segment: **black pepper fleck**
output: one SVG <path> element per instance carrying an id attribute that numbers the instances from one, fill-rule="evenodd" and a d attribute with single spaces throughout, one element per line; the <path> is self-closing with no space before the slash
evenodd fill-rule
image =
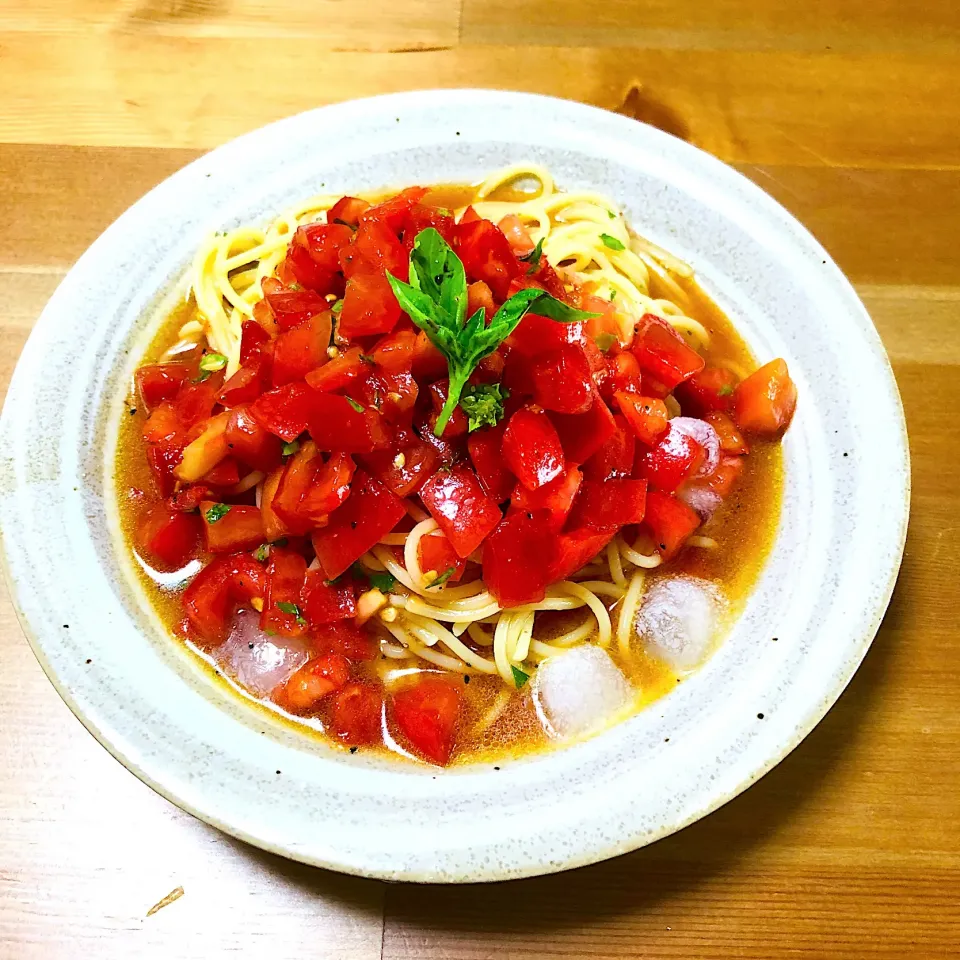
<path id="1" fill-rule="evenodd" d="M 63 624 L 63 628 L 65 629 L 69 629 L 69 624 L 65 624 L 67 623 Z"/>
<path id="2" fill-rule="evenodd" d="M 350 752 L 351 754 L 355 754 L 357 752 L 358 748 L 357 746 L 351 746 L 350 748 Z"/>
<path id="3" fill-rule="evenodd" d="M 778 641 L 778 637 L 773 637 L 772 640 L 773 642 L 777 642 Z"/>
<path id="4" fill-rule="evenodd" d="M 131 415 L 135 415 L 138 409 L 134 408 L 130 408 L 129 410 L 129 414 Z"/>
<path id="5" fill-rule="evenodd" d="M 85 660 L 86 664 L 89 664 L 93 661 L 89 658 Z"/>
<path id="6" fill-rule="evenodd" d="M 498 766 L 494 766 L 494 768 L 492 768 L 496 771 L 499 771 L 501 768 Z"/>
<path id="7" fill-rule="evenodd" d="M 255 643 L 251 642 L 247 644 L 249 649 L 253 649 L 254 648 L 254 644 Z"/>
<path id="8" fill-rule="evenodd" d="M 762 712 L 757 714 L 757 718 L 761 720 L 764 719 L 764 715 Z"/>
<path id="9" fill-rule="evenodd" d="M 468 675 L 464 675 L 464 683 L 469 685 L 470 681 L 470 676 Z"/>
<path id="10" fill-rule="evenodd" d="M 844 452 L 843 455 L 843 457 L 848 457 L 848 453 L 846 452 Z"/>
<path id="11" fill-rule="evenodd" d="M 358 524 L 357 525 L 357 521 L 351 521 L 350 523 L 351 529 L 356 529 Z"/>
<path id="12" fill-rule="evenodd" d="M 670 738 L 668 737 L 664 739 L 664 742 L 669 742 L 670 740 Z"/>
<path id="13" fill-rule="evenodd" d="M 277 775 L 279 775 L 281 774 L 281 770 L 277 769 L 276 772 Z"/>

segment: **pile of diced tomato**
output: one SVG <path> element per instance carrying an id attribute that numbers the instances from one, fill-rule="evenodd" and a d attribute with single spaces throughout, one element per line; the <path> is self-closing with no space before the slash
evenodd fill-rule
<path id="1" fill-rule="evenodd" d="M 725 497 L 737 479 L 751 438 L 777 438 L 791 419 L 797 395 L 782 359 L 771 362 L 740 383 L 728 369 L 709 365 L 666 321 L 649 314 L 639 321 L 632 343 L 621 349 L 617 306 L 569 283 L 537 252 L 519 221 L 509 217 L 498 226 L 468 209 L 457 223 L 449 212 L 423 202 L 426 191 L 415 187 L 375 206 L 346 196 L 329 211 L 326 222 L 300 226 L 242 333 L 241 368 L 225 381 L 222 369 L 205 376 L 199 349 L 138 370 L 135 382 L 147 415 L 142 437 L 157 491 L 139 521 L 138 549 L 155 566 L 173 570 L 198 557 L 206 564 L 183 594 L 186 629 L 208 647 L 224 640 L 238 607 L 261 609 L 261 629 L 284 636 L 310 635 L 318 651 L 276 698 L 293 712 L 323 712 L 331 730 L 352 745 L 379 740 L 382 694 L 353 668 L 373 655 L 374 643 L 360 600 L 370 587 L 355 562 L 389 533 L 412 528 L 410 505 L 428 511 L 443 534 L 421 540 L 420 566 L 454 582 L 481 578 L 504 608 L 542 599 L 548 586 L 571 575 L 603 550 L 617 533 L 647 531 L 666 560 L 675 556 L 702 521 L 678 495 L 693 478 Z M 534 285 L 598 317 L 569 325 L 529 313 L 498 350 L 479 363 L 471 383 L 500 383 L 507 397 L 500 422 L 471 431 L 466 413 L 459 406 L 439 438 L 433 431 L 449 390 L 446 358 L 398 307 L 385 272 L 406 281 L 413 238 L 426 227 L 434 227 L 459 255 L 468 277 L 470 313 L 482 306 L 489 318 L 506 297 Z M 459 688 L 429 676 L 390 707 L 400 730 L 428 760 L 447 762 L 461 705 Z M 692 435 L 672 429 L 665 400 L 672 393 L 686 415 L 710 422 L 721 441 L 722 458 L 711 476 L 701 477 L 706 451 Z"/>

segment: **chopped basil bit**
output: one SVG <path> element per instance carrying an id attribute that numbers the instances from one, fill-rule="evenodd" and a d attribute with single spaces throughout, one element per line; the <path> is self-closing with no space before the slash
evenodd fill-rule
<path id="1" fill-rule="evenodd" d="M 279 601 L 274 605 L 283 613 L 295 617 L 298 625 L 303 627 L 307 622 L 302 615 L 299 606 L 291 602 Z"/>
<path id="2" fill-rule="evenodd" d="M 522 688 L 526 684 L 529 679 L 529 675 L 512 664 L 511 669 L 515 685 L 518 690 Z"/>
<path id="3" fill-rule="evenodd" d="M 719 397 L 725 397 L 731 395 L 733 392 L 733 387 L 728 384 L 725 384 L 719 388 L 717 392 Z"/>
<path id="4" fill-rule="evenodd" d="M 263 544 L 257 548 L 254 554 L 255 559 L 260 562 L 265 562 L 268 558 L 270 549 L 268 544 Z"/>
<path id="5" fill-rule="evenodd" d="M 206 510 L 205 515 L 206 521 L 211 524 L 220 521 L 230 510 L 232 506 L 222 503 L 217 503 Z"/>
<path id="6" fill-rule="evenodd" d="M 288 543 L 287 537 L 281 537 L 276 540 L 271 542 L 271 545 L 279 547 L 286 547 Z"/>
<path id="7" fill-rule="evenodd" d="M 300 443 L 299 439 L 295 439 L 286 443 L 285 442 L 282 448 L 282 456 L 289 456 L 296 453 L 300 447 Z"/>
<path id="8" fill-rule="evenodd" d="M 357 226 L 339 218 L 334 218 L 333 223 L 345 226 L 349 228 L 356 232 Z"/>
<path id="9" fill-rule="evenodd" d="M 626 249 L 624 244 L 618 239 L 602 232 L 600 238 L 605 246 L 615 251 L 622 251 Z"/>
<path id="10" fill-rule="evenodd" d="M 288 285 L 288 289 L 292 291 L 299 292 L 303 291 L 303 286 L 297 282 L 293 282 Z"/>
<path id="11" fill-rule="evenodd" d="M 211 375 L 211 372 L 209 371 L 200 370 L 197 377 L 193 378 L 192 383 L 201 383 L 208 379 Z"/>
<path id="12" fill-rule="evenodd" d="M 529 263 L 530 265 L 527 271 L 527 275 L 531 275 L 539 269 L 544 238 L 541 238 L 533 249 L 529 254 L 517 258 L 521 261 Z"/>
<path id="13" fill-rule="evenodd" d="M 205 355 L 200 362 L 200 369 L 205 372 L 213 372 L 225 368 L 229 360 L 225 355 L 217 353 L 211 353 Z"/>
<path id="14" fill-rule="evenodd" d="M 459 405 L 469 417 L 468 429 L 469 433 L 486 425 L 492 426 L 499 422 L 504 416 L 504 400 L 510 396 L 509 392 L 499 384 L 490 384 L 468 385 L 464 388 Z"/>
<path id="15" fill-rule="evenodd" d="M 612 219 L 616 219 L 616 215 L 613 211 L 608 209 L 607 212 L 609 218 Z"/>
<path id="16" fill-rule="evenodd" d="M 367 580 L 373 588 L 377 589 L 384 593 L 391 592 L 397 581 L 393 575 L 385 571 L 368 571 L 358 560 L 351 565 L 349 571 L 355 578 Z M 342 573 L 339 577 L 324 582 L 329 586 L 338 584 L 344 575 Z"/>
<path id="17" fill-rule="evenodd" d="M 609 298 L 611 303 L 612 302 L 616 300 L 617 294 L 617 290 L 613 289 L 611 292 L 610 298 Z"/>
<path id="18" fill-rule="evenodd" d="M 383 593 L 389 593 L 393 588 L 397 582 L 395 577 L 388 572 L 371 572 L 366 575 L 372 587 L 379 590 Z"/>
<path id="19" fill-rule="evenodd" d="M 446 583 L 455 572 L 455 567 L 449 567 L 427 586 L 428 589 L 432 589 L 437 588 Z"/>
<path id="20" fill-rule="evenodd" d="M 610 350 L 613 345 L 618 342 L 616 336 L 608 332 L 602 332 L 594 338 L 597 346 L 601 351 L 606 352 Z"/>
<path id="21" fill-rule="evenodd" d="M 360 412 L 364 412 L 365 407 L 349 396 L 345 398 L 350 405 L 355 411 Z"/>
<path id="22" fill-rule="evenodd" d="M 375 364 L 375 360 L 372 356 L 367 354 L 361 353 L 360 356 L 360 360 L 371 365 Z"/>
<path id="23" fill-rule="evenodd" d="M 417 235 L 410 255 L 409 284 L 399 280 L 388 272 L 387 278 L 400 306 L 447 359 L 449 380 L 448 397 L 434 427 L 434 435 L 442 436 L 471 374 L 482 359 L 492 353 L 515 328 L 529 311 L 559 322 L 572 322 L 590 319 L 597 315 L 572 308 L 539 288 L 527 288 L 519 291 L 502 304 L 488 324 L 482 307 L 467 318 L 468 298 L 466 276 L 462 262 L 435 228 L 427 228 Z"/>
<path id="24" fill-rule="evenodd" d="M 343 307 L 343 298 L 333 303 L 331 310 L 334 317 L 339 317 Z"/>

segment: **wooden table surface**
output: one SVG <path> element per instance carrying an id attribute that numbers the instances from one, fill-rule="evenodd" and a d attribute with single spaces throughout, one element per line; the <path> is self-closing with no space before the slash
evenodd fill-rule
<path id="1" fill-rule="evenodd" d="M 608 958 L 960 957 L 960 586 L 960 417 L 960 7 L 955 0 L 818 0 L 806 4 L 770 0 L 351 0 L 0 0 L 0 383 L 4 389 L 30 327 L 66 270 L 104 227 L 141 194 L 200 152 L 266 122 L 317 105 L 383 92 L 442 86 L 509 87 L 578 99 L 656 124 L 732 163 L 810 226 L 855 284 L 886 342 L 903 395 L 913 456 L 913 507 L 906 553 L 894 599 L 870 654 L 838 704 L 798 750 L 746 794 L 679 834 L 612 862 L 545 879 L 462 889 L 384 885 L 307 868 L 249 848 L 186 815 L 150 791 L 100 748 L 63 705 L 36 664 L 5 598 L 0 613 L 0 957 L 4 960 L 94 960 L 252 956 L 348 958 Z M 185 895 L 149 918 L 147 908 L 180 885 Z"/>

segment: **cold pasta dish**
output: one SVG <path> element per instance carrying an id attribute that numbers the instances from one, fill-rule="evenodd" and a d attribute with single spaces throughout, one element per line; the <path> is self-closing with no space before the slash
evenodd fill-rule
<path id="1" fill-rule="evenodd" d="M 498 172 L 478 186 L 413 187 L 376 196 L 316 196 L 267 223 L 212 235 L 197 252 L 185 301 L 166 321 L 135 375 L 119 437 L 116 477 L 122 524 L 154 606 L 172 633 L 237 690 L 330 743 L 352 751 L 384 751 L 436 765 L 495 760 L 590 736 L 666 694 L 709 657 L 736 616 L 762 565 L 779 515 L 782 437 L 795 410 L 797 392 L 782 358 L 758 364 L 726 318 L 702 293 L 687 265 L 632 231 L 615 202 L 590 191 L 559 192 L 545 169 L 526 165 Z"/>

